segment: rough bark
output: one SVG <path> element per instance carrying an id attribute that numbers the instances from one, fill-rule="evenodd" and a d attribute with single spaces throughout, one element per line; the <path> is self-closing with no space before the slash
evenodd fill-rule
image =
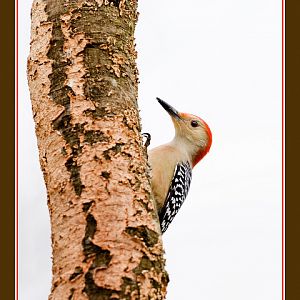
<path id="1" fill-rule="evenodd" d="M 28 61 L 28 78 L 41 163 L 48 194 L 48 204 L 51 220 L 53 263 L 52 291 L 48 299 L 165 299 L 168 276 L 164 269 L 163 248 L 157 216 L 151 192 L 146 154 L 142 146 L 137 101 L 137 71 L 135 62 L 134 31 L 137 18 L 137 0 L 108 1 L 98 0 L 34 0 L 32 11 L 31 49 Z"/>

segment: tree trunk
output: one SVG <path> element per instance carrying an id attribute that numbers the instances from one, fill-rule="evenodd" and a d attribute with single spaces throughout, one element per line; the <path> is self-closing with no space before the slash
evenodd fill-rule
<path id="1" fill-rule="evenodd" d="M 150 186 L 149 171 L 146 154 L 142 144 L 137 103 L 137 71 L 135 62 L 134 31 L 137 18 L 137 0 L 108 1 L 98 0 L 35 0 L 32 9 L 31 51 L 28 61 L 28 78 L 41 163 L 48 194 L 48 204 L 51 220 L 53 261 L 52 291 L 48 299 L 165 299 L 168 276 L 164 269 L 163 249 L 159 225 Z"/>

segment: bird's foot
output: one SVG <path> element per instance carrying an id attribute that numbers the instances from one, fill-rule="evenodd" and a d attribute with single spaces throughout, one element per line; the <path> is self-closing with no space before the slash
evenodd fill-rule
<path id="1" fill-rule="evenodd" d="M 148 133 L 142 133 L 142 135 L 145 139 L 146 137 L 146 140 L 144 144 L 144 147 L 147 148 L 150 144 L 151 139 L 151 135 Z"/>

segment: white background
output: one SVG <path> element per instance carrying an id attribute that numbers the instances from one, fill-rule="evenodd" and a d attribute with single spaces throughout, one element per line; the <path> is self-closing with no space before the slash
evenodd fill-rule
<path id="1" fill-rule="evenodd" d="M 139 99 L 143 131 L 152 133 L 152 146 L 169 141 L 173 134 L 172 124 L 168 115 L 154 99 L 158 96 L 179 110 L 198 115 L 210 125 L 213 135 L 213 144 L 210 152 L 194 169 L 191 189 L 185 204 L 163 237 L 170 280 L 167 300 L 199 299 L 204 300 L 281 300 L 281 0 L 196 0 L 192 1 L 166 0 L 139 0 L 140 15 L 136 31 L 136 39 L 138 54 L 138 66 L 140 74 Z M 45 187 L 39 165 L 37 148 L 26 76 L 26 60 L 29 53 L 31 1 L 19 1 L 19 193 L 19 290 L 20 300 L 36 300 L 47 299 L 51 284 L 51 253 L 49 219 Z"/>

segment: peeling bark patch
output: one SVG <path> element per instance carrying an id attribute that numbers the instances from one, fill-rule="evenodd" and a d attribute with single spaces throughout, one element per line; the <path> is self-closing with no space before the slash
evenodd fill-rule
<path id="1" fill-rule="evenodd" d="M 63 147 L 61 148 L 61 152 L 65 157 L 67 154 L 67 152 L 65 147 Z"/>
<path id="2" fill-rule="evenodd" d="M 71 147 L 73 152 L 72 153 L 73 155 L 77 155 L 81 152 L 81 148 L 80 144 L 79 135 L 83 133 L 85 124 L 78 124 L 72 125 L 71 121 L 70 110 L 69 112 L 70 108 L 69 105 L 67 105 L 63 114 L 53 121 L 52 124 L 54 129 L 60 131 L 66 141 Z"/>
<path id="3" fill-rule="evenodd" d="M 72 89 L 68 86 L 65 86 L 65 82 L 67 78 L 66 69 L 71 63 L 65 56 L 63 47 L 64 45 L 64 36 L 61 27 L 60 19 L 55 16 L 55 7 L 48 7 L 49 21 L 54 21 L 52 32 L 52 37 L 47 55 L 52 62 L 52 74 L 50 74 L 49 79 L 51 83 L 49 95 L 56 104 L 62 105 L 65 109 L 63 113 L 55 120 L 51 123 L 54 129 L 60 131 L 66 142 L 66 144 L 70 146 L 72 150 L 72 154 L 65 164 L 66 168 L 70 173 L 70 179 L 74 188 L 76 195 L 80 196 L 84 187 L 82 184 L 80 177 L 80 168 L 77 164 L 77 158 L 81 150 L 79 136 L 80 133 L 83 129 L 81 125 L 77 124 L 73 125 L 71 123 L 70 108 L 70 100 L 69 93 L 73 93 Z"/>
<path id="4" fill-rule="evenodd" d="M 78 277 L 83 274 L 83 269 L 81 267 L 77 266 L 72 274 L 70 275 L 69 280 L 72 281 L 73 281 Z"/>
<path id="5" fill-rule="evenodd" d="M 157 212 L 154 207 L 154 206 L 149 205 L 149 203 L 142 199 L 135 199 L 135 201 L 137 201 L 146 211 L 152 215 L 154 219 L 157 218 L 158 218 Z M 146 192 L 148 197 L 150 197 L 150 194 L 147 192 Z"/>
<path id="6" fill-rule="evenodd" d="M 99 246 L 99 253 L 97 253 L 92 265 L 93 268 L 102 269 L 106 269 L 108 266 L 112 258 L 111 254 L 110 256 L 110 251 L 106 250 L 102 250 Z"/>
<path id="7" fill-rule="evenodd" d="M 91 241 L 93 238 L 96 231 L 97 223 L 95 219 L 92 214 L 88 214 L 86 218 L 87 226 L 86 224 L 85 236 L 82 242 L 85 258 L 84 262 L 86 262 L 88 258 L 94 257 L 91 265 L 85 275 L 85 286 L 83 292 L 87 294 L 89 300 L 105 300 L 112 299 L 111 296 L 116 291 L 109 289 L 104 288 L 96 285 L 94 279 L 94 270 L 107 268 L 111 260 L 112 256 L 110 255 L 110 251 L 104 250 L 100 247 L 96 245 Z"/>
<path id="8" fill-rule="evenodd" d="M 68 93 L 71 89 L 70 87 L 63 85 L 67 77 L 66 72 L 66 66 L 70 65 L 70 61 L 65 58 L 63 51 L 64 40 L 64 36 L 61 29 L 59 20 L 57 19 L 53 25 L 52 33 L 52 37 L 49 50 L 47 54 L 48 58 L 52 60 L 52 68 L 53 72 L 49 77 L 51 84 L 50 91 L 50 95 L 55 103 L 60 104 L 64 106 L 69 105 L 70 101 Z"/>
<path id="9" fill-rule="evenodd" d="M 110 289 L 103 288 L 96 285 L 93 278 L 93 274 L 91 269 L 89 269 L 85 276 L 85 286 L 83 290 L 82 291 L 87 294 L 89 300 L 111 300 L 111 297 L 114 292 L 115 294 L 115 291 Z"/>
<path id="10" fill-rule="evenodd" d="M 85 262 L 89 257 L 94 257 L 91 265 L 85 275 L 85 286 L 83 290 L 87 295 L 90 300 L 102 300 L 111 299 L 111 295 L 115 292 L 113 290 L 107 289 L 96 285 L 93 276 L 95 268 L 107 268 L 111 260 L 112 256 L 110 255 L 110 251 L 104 250 L 100 247 L 92 243 L 91 240 L 93 238 L 96 231 L 97 222 L 96 221 L 92 214 L 88 214 L 86 218 L 87 223 L 86 228 L 85 236 L 82 242 L 84 255 L 85 255 Z"/>
<path id="11" fill-rule="evenodd" d="M 90 109 L 85 110 L 84 113 L 87 116 L 89 116 L 93 118 L 94 119 L 101 119 L 105 116 L 107 116 L 107 112 L 105 108 L 106 107 L 95 107 L 95 109 L 94 110 Z"/>
<path id="12" fill-rule="evenodd" d="M 77 8 L 72 12 L 82 17 L 70 20 L 70 30 L 73 32 L 85 32 L 85 37 L 90 42 L 84 47 L 83 54 L 84 64 L 86 72 L 84 88 L 84 94 L 86 98 L 92 100 L 95 107 L 101 110 L 110 100 L 110 106 L 109 111 L 106 111 L 106 115 L 118 109 L 122 105 L 125 109 L 129 107 L 128 103 L 124 102 L 124 94 L 132 94 L 134 89 L 132 82 L 137 82 L 137 71 L 135 62 L 136 52 L 134 48 L 134 39 L 133 35 L 135 22 L 137 17 L 134 8 L 135 4 L 128 1 L 121 0 L 105 1 L 106 5 L 101 6 L 102 15 L 95 12 L 95 8 L 92 4 L 88 7 Z M 131 97 L 125 100 L 136 103 L 136 97 Z M 120 18 L 121 12 L 127 15 L 127 18 Z M 86 19 L 90 20 L 87 31 Z M 112 9 L 111 6 L 114 6 L 120 9 Z M 114 101 L 111 101 L 112 96 L 114 97 Z M 103 33 L 103 28 L 107 29 Z M 107 24 L 107 17 L 109 20 Z"/>
<path id="13" fill-rule="evenodd" d="M 140 299 L 140 290 L 138 285 L 137 282 L 127 277 L 122 277 L 122 280 L 123 282 L 121 286 L 121 293 L 122 297 L 121 299 L 131 300 L 132 299 Z M 135 298 L 131 296 L 134 295 L 135 297 Z"/>
<path id="14" fill-rule="evenodd" d="M 80 177 L 80 168 L 77 164 L 77 163 L 73 158 L 73 156 L 71 156 L 64 165 L 68 168 L 67 169 L 71 174 L 70 178 L 74 188 L 76 195 L 80 196 L 84 187 L 82 184 Z"/>
<path id="15" fill-rule="evenodd" d="M 85 141 L 92 145 L 95 143 L 100 142 L 109 142 L 109 138 L 102 132 L 99 130 L 88 130 L 90 131 L 85 131 L 84 135 Z"/>
<path id="16" fill-rule="evenodd" d="M 120 1 L 121 0 L 108 0 L 108 2 L 113 4 L 115 7 L 119 7 Z"/>
<path id="17" fill-rule="evenodd" d="M 152 283 L 153 288 L 158 289 L 162 288 L 161 287 L 161 286 L 156 280 L 152 279 L 150 279 L 151 285 Z"/>
<path id="18" fill-rule="evenodd" d="M 94 256 L 99 250 L 100 247 L 92 243 L 91 239 L 92 240 L 96 231 L 96 227 L 97 223 L 95 219 L 92 215 L 93 214 L 88 214 L 86 218 L 86 226 L 84 239 L 82 241 L 83 251 L 85 256 L 85 260 L 89 258 L 90 256 Z"/>
<path id="19" fill-rule="evenodd" d="M 95 203 L 95 202 L 93 199 L 92 201 L 85 203 L 83 203 L 83 210 L 82 208 L 83 212 L 87 213 L 91 206 L 91 205 Z"/>
<path id="20" fill-rule="evenodd" d="M 111 158 L 111 156 L 113 156 L 121 152 L 122 150 L 122 146 L 126 145 L 123 143 L 116 143 L 116 145 L 104 151 L 103 152 L 103 157 L 104 155 L 105 159 L 110 160 Z"/>
<path id="21" fill-rule="evenodd" d="M 83 131 L 82 125 L 76 124 L 73 127 L 71 124 L 71 118 L 67 111 L 64 114 L 55 120 L 54 120 L 52 124 L 54 129 L 60 131 L 65 140 L 67 144 L 71 147 L 72 151 L 70 158 L 66 161 L 65 165 L 67 169 L 70 173 L 70 179 L 74 188 L 76 195 L 80 196 L 83 188 L 84 188 L 81 181 L 80 176 L 80 168 L 77 164 L 77 157 L 81 152 L 82 146 L 80 146 L 79 133 Z"/>
<path id="22" fill-rule="evenodd" d="M 72 152 L 70 157 L 65 164 L 66 168 L 70 173 L 70 179 L 74 188 L 76 195 L 80 196 L 82 191 L 84 187 L 82 184 L 80 177 L 80 168 L 77 164 L 77 157 L 81 152 L 82 146 L 80 145 L 79 134 L 83 132 L 83 125 L 79 124 L 71 125 L 71 117 L 69 113 L 69 105 L 65 105 L 66 111 L 60 116 L 55 120 L 52 123 L 54 129 L 60 131 L 66 142 L 71 148 Z"/>
<path id="23" fill-rule="evenodd" d="M 170 281 L 168 273 L 165 271 L 163 271 L 162 274 L 162 280 L 161 280 L 164 285 L 165 285 L 166 287 L 169 282 Z"/>
<path id="24" fill-rule="evenodd" d="M 160 282 L 159 282 L 153 278 L 150 278 L 150 282 L 153 288 L 157 291 L 157 295 L 162 295 L 165 291 L 164 292 L 165 287 L 169 281 L 169 278 L 167 272 L 162 269 L 163 264 L 164 266 L 164 261 L 160 258 L 156 260 L 150 260 L 149 256 L 144 255 L 141 259 L 139 264 L 133 271 L 137 276 L 138 277 L 143 276 L 141 277 L 147 276 L 146 273 L 153 273 L 160 274 L 161 276 Z M 150 296 L 149 299 L 151 299 Z"/>
<path id="25" fill-rule="evenodd" d="M 137 275 L 141 275 L 145 270 L 150 271 L 151 269 L 158 270 L 162 270 L 163 262 L 160 260 L 153 260 L 152 262 L 148 256 L 144 255 L 141 259 L 139 265 L 132 271 Z"/>
<path id="26" fill-rule="evenodd" d="M 88 214 L 86 219 L 87 223 L 85 235 L 85 239 L 91 238 L 91 239 L 93 238 L 96 231 L 97 222 L 96 221 L 92 214 Z"/>
<path id="27" fill-rule="evenodd" d="M 86 223 L 87 221 L 86 227 L 84 240 L 83 238 L 82 242 L 83 250 L 85 257 L 85 261 L 87 261 L 87 259 L 91 257 L 95 257 L 92 266 L 97 267 L 103 268 L 107 267 L 112 257 L 109 250 L 104 250 L 100 247 L 92 242 L 92 240 L 96 231 L 97 223 L 95 219 L 92 214 L 89 213 L 86 218 Z"/>
<path id="28" fill-rule="evenodd" d="M 118 291 L 110 289 L 103 288 L 96 285 L 93 279 L 92 274 L 90 269 L 85 276 L 85 287 L 83 290 L 88 296 L 89 300 L 113 300 L 122 299 L 127 300 L 136 299 L 140 299 L 140 290 L 139 286 L 136 282 L 131 279 L 127 277 L 122 277 L 123 282 L 121 286 L 121 291 Z"/>
<path id="29" fill-rule="evenodd" d="M 158 243 L 159 237 L 158 233 L 150 229 L 146 226 L 142 225 L 143 226 L 133 227 L 127 227 L 125 231 L 127 233 L 132 236 L 140 238 L 145 244 L 148 247 L 152 247 Z"/>
<path id="30" fill-rule="evenodd" d="M 110 172 L 104 171 L 102 173 L 101 171 L 101 176 L 105 178 L 105 179 L 109 179 L 110 175 Z"/>
<path id="31" fill-rule="evenodd" d="M 73 288 L 70 289 L 70 294 L 68 298 L 68 300 L 72 300 L 74 292 L 75 292 L 75 289 Z"/>
<path id="32" fill-rule="evenodd" d="M 110 80 L 106 79 L 109 72 L 108 67 L 110 62 L 108 58 L 104 59 L 103 54 L 103 50 L 101 50 L 99 44 L 87 44 L 84 50 L 83 54 L 85 67 L 88 68 L 88 73 L 90 76 L 86 78 L 85 86 L 84 90 L 86 95 L 88 99 L 91 99 L 94 103 L 96 107 L 102 107 L 101 103 L 105 103 L 103 100 L 108 97 L 109 93 L 112 84 Z"/>
<path id="33" fill-rule="evenodd" d="M 99 49 L 101 45 L 101 43 L 88 43 L 85 48 L 88 49 L 90 48 Z"/>

